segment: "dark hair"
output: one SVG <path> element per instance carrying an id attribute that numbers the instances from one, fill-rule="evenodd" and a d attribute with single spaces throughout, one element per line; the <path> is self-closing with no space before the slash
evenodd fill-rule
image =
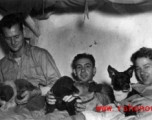
<path id="1" fill-rule="evenodd" d="M 143 47 L 139 49 L 139 50 L 132 54 L 131 59 L 131 60 L 133 63 L 134 64 L 136 63 L 134 62 L 138 59 L 136 58 L 144 58 L 142 57 L 147 58 L 148 58 L 152 60 L 152 49 L 150 48 Z"/>
<path id="2" fill-rule="evenodd" d="M 82 54 L 77 54 L 74 58 L 72 64 L 72 68 L 75 69 L 76 67 L 76 63 L 79 59 L 86 58 L 90 60 L 92 63 L 94 68 L 95 66 L 95 60 L 93 56 L 93 55 L 85 53 L 80 53 Z"/>
<path id="3" fill-rule="evenodd" d="M 15 13 L 17 14 L 10 14 L 5 16 L 1 19 L 0 24 L 1 33 L 3 34 L 3 30 L 1 30 L 5 27 L 10 29 L 13 25 L 18 24 L 20 28 L 21 31 L 23 31 L 23 19 L 20 13 Z"/>

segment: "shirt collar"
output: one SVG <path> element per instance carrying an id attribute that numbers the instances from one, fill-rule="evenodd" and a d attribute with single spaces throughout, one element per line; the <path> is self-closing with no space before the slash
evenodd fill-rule
<path id="1" fill-rule="evenodd" d="M 26 42 L 25 43 L 25 47 L 24 51 L 22 55 L 25 54 L 28 58 L 30 55 L 31 45 Z M 8 58 L 8 59 L 13 60 L 14 60 L 13 53 L 14 52 L 9 51 Z"/>

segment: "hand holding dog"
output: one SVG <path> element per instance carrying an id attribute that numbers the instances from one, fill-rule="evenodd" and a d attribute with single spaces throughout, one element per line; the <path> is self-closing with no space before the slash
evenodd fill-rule
<path id="1" fill-rule="evenodd" d="M 74 95 L 69 95 L 68 97 L 68 95 L 63 97 L 63 101 L 68 102 L 70 102 L 79 96 L 76 94 L 72 94 Z"/>
<path id="2" fill-rule="evenodd" d="M 132 106 L 152 106 L 152 100 L 144 97 L 139 97 L 141 98 L 135 98 L 135 99 L 130 102 L 132 102 Z"/>
<path id="3" fill-rule="evenodd" d="M 56 100 L 55 96 L 52 94 L 53 93 L 49 91 L 46 96 L 47 103 L 52 105 L 55 104 Z M 75 95 L 71 95 L 63 97 L 63 101 L 66 102 L 70 102 L 76 98 L 77 96 L 78 95 L 73 96 Z"/>
<path id="4" fill-rule="evenodd" d="M 33 97 L 41 94 L 41 90 L 39 89 L 34 89 L 33 91 L 29 91 L 27 90 L 22 93 L 21 97 L 22 97 L 24 98 L 20 100 L 16 99 L 16 103 L 19 104 L 23 104 L 27 103 L 29 99 Z"/>
<path id="5" fill-rule="evenodd" d="M 55 97 L 50 90 L 48 93 L 47 91 L 46 99 L 47 103 L 51 105 L 54 105 L 56 101 Z"/>
<path id="6" fill-rule="evenodd" d="M 23 104 L 28 102 L 28 101 L 31 97 L 31 91 L 24 91 L 26 92 L 22 92 L 24 93 L 20 96 L 24 98 L 20 100 L 18 99 L 16 99 L 17 104 Z"/>
<path id="7" fill-rule="evenodd" d="M 83 104 L 82 105 L 82 100 L 81 99 L 77 99 L 75 105 L 76 112 L 79 112 L 77 113 L 84 111 L 85 111 L 86 106 Z M 74 94 L 74 95 L 65 96 L 63 99 L 63 101 L 67 102 L 71 102 L 73 100 L 78 97 L 78 94 Z"/>
<path id="8" fill-rule="evenodd" d="M 77 99 L 76 101 L 75 108 L 77 113 L 79 113 L 85 111 L 86 107 L 85 104 L 82 104 L 82 100 L 81 99 Z"/>

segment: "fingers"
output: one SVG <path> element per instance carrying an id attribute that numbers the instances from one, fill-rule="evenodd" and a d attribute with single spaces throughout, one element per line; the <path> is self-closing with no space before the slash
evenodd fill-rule
<path id="1" fill-rule="evenodd" d="M 79 112 L 77 113 L 85 111 L 86 107 L 85 106 L 81 104 L 82 105 L 78 104 L 78 106 L 76 108 L 76 112 Z"/>
<path id="2" fill-rule="evenodd" d="M 76 112 L 80 112 L 85 111 L 86 107 L 83 103 L 82 105 L 82 100 L 81 99 L 77 99 L 76 102 L 75 106 Z"/>
<path id="3" fill-rule="evenodd" d="M 71 95 L 69 96 L 67 96 L 63 97 L 63 101 L 68 102 L 68 100 L 72 98 L 74 96 Z"/>
<path id="4" fill-rule="evenodd" d="M 77 103 L 81 103 L 84 102 L 80 99 L 77 99 L 76 101 Z"/>
<path id="5" fill-rule="evenodd" d="M 20 100 L 19 101 L 16 97 L 16 100 L 17 104 L 23 104 L 28 102 L 30 96 L 30 92 L 29 91 L 25 91 L 21 96 L 24 98 Z"/>
<path id="6" fill-rule="evenodd" d="M 136 95 L 133 95 L 130 97 L 120 102 L 122 106 L 132 104 L 131 101 L 132 103 L 132 99 L 133 100 L 140 97 L 138 94 L 134 94 Z"/>
<path id="7" fill-rule="evenodd" d="M 28 91 L 26 91 L 22 93 L 21 97 L 25 97 L 26 96 L 29 94 Z"/>
<path id="8" fill-rule="evenodd" d="M 139 112 L 137 115 L 138 118 L 141 118 L 142 117 L 144 113 L 143 112 Z"/>
<path id="9" fill-rule="evenodd" d="M 128 100 L 128 102 L 133 100 L 140 97 L 138 96 L 140 95 L 136 94 L 126 99 L 127 102 Z"/>
<path id="10" fill-rule="evenodd" d="M 137 106 L 141 105 L 146 101 L 145 98 L 141 97 L 142 98 L 137 98 L 133 100 L 132 101 L 132 106 Z"/>
<path id="11" fill-rule="evenodd" d="M 70 102 L 79 96 L 76 94 L 72 94 L 74 95 L 71 95 L 63 97 L 63 101 L 68 102 Z"/>
<path id="12" fill-rule="evenodd" d="M 137 102 L 133 102 L 132 105 L 133 106 L 139 106 L 143 104 L 143 101 L 135 101 Z"/>
<path id="13" fill-rule="evenodd" d="M 49 91 L 46 96 L 47 103 L 53 105 L 55 104 L 56 100 L 53 94 L 51 94 L 53 93 Z"/>
<path id="14" fill-rule="evenodd" d="M 63 99 L 63 101 L 68 102 L 70 102 L 76 98 L 72 95 L 69 96 L 65 96 Z"/>
<path id="15" fill-rule="evenodd" d="M 145 100 L 145 98 L 141 97 L 139 98 L 137 98 L 131 101 L 131 102 L 135 102 L 143 100 Z"/>

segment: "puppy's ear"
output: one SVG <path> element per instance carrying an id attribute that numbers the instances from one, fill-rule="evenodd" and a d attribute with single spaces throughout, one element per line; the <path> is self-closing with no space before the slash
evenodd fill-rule
<path id="1" fill-rule="evenodd" d="M 130 76 L 128 77 L 132 77 L 134 68 L 134 66 L 132 66 L 126 70 L 125 73 L 126 73 Z"/>
<path id="2" fill-rule="evenodd" d="M 113 68 L 109 65 L 108 68 L 109 77 L 111 78 L 117 74 L 115 73 L 119 72 Z"/>

